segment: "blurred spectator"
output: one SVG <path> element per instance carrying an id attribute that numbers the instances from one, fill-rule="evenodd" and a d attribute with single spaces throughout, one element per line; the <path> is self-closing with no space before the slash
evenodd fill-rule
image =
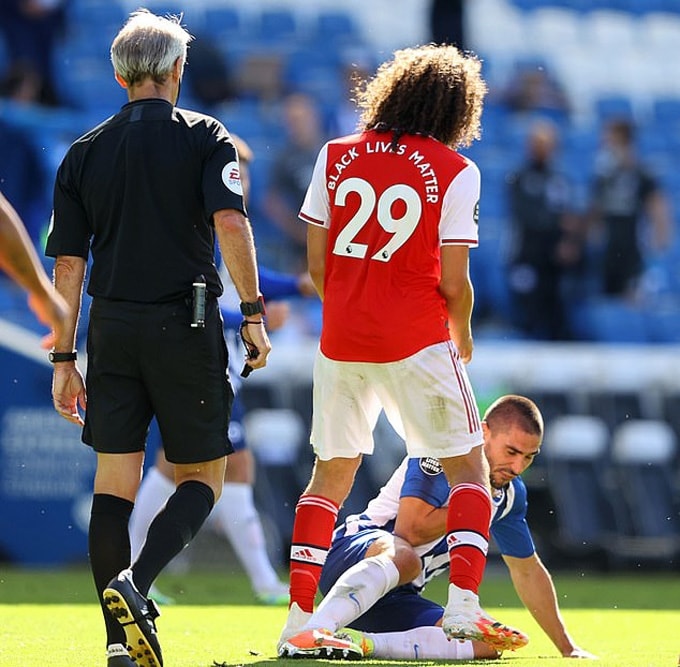
<path id="1" fill-rule="evenodd" d="M 42 85 L 42 79 L 33 66 L 25 62 L 17 62 L 10 65 L 0 80 L 0 97 L 8 99 L 19 104 L 39 104 L 41 95 Z"/>
<path id="2" fill-rule="evenodd" d="M 540 120 L 531 125 L 527 140 L 527 152 L 524 162 L 517 171 L 509 176 L 509 199 L 513 238 L 509 268 L 509 284 L 513 302 L 512 314 L 514 326 L 531 338 L 554 340 L 565 340 L 571 337 L 564 300 L 565 275 L 579 265 L 581 256 L 580 223 L 572 209 L 574 196 L 572 185 L 566 176 L 557 169 L 554 162 L 558 145 L 557 129 L 550 121 Z"/>
<path id="3" fill-rule="evenodd" d="M 546 68 L 543 64 L 532 62 L 521 62 L 516 64 L 515 68 L 505 88 L 500 92 L 500 101 L 511 111 L 520 113 L 537 111 L 546 114 L 556 119 L 567 118 L 570 112 L 570 105 L 566 93 L 559 82 Z"/>
<path id="4" fill-rule="evenodd" d="M 276 248 L 276 257 L 271 258 L 277 270 L 298 273 L 306 270 L 306 226 L 299 221 L 298 214 L 311 178 L 317 154 L 325 140 L 320 111 L 315 101 L 310 96 L 300 93 L 293 93 L 284 98 L 282 110 L 286 140 L 274 157 L 264 204 L 266 215 L 282 236 Z"/>
<path id="5" fill-rule="evenodd" d="M 372 74 L 373 66 L 370 55 L 359 51 L 355 51 L 343 62 L 341 75 L 345 91 L 341 101 L 336 107 L 330 123 L 329 135 L 336 136 L 344 136 L 357 132 L 359 117 L 358 108 L 356 104 L 357 90 Z"/>
<path id="6" fill-rule="evenodd" d="M 186 71 L 188 87 L 193 96 L 203 109 L 209 110 L 216 105 L 230 101 L 235 95 L 234 84 L 225 57 L 210 37 L 204 36 L 198 36 L 191 42 L 190 51 L 190 57 Z"/>
<path id="7" fill-rule="evenodd" d="M 435 43 L 442 44 L 453 44 L 464 50 L 466 49 L 465 28 L 465 0 L 431 0 L 429 15 L 429 24 L 431 40 Z"/>
<path id="8" fill-rule="evenodd" d="M 22 219 L 34 245 L 41 245 L 41 233 L 48 223 L 50 205 L 48 199 L 46 171 L 39 154 L 28 135 L 23 131 L 0 118 L 0 144 L 2 155 L 0 162 L 0 185 L 5 195 Z"/>
<path id="9" fill-rule="evenodd" d="M 0 0 L 0 30 L 5 38 L 9 54 L 10 69 L 19 66 L 32 69 L 39 82 L 38 103 L 56 107 L 59 103 L 54 84 L 53 52 L 58 36 L 64 27 L 65 17 L 65 8 L 68 0 Z"/>
<path id="10" fill-rule="evenodd" d="M 634 298 L 644 266 L 643 236 L 642 221 L 649 222 L 649 248 L 658 251 L 669 246 L 672 226 L 668 203 L 659 183 L 637 156 L 634 139 L 635 128 L 628 119 L 612 119 L 602 129 L 602 149 L 597 159 L 588 218 L 591 242 L 602 247 L 603 257 L 594 268 L 600 273 L 602 289 L 606 295 Z"/>

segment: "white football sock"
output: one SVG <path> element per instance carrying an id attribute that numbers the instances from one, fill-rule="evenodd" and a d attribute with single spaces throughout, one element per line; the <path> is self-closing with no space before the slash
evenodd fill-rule
<path id="1" fill-rule="evenodd" d="M 247 574 L 254 590 L 258 593 L 273 592 L 281 586 L 278 576 L 269 559 L 260 518 L 254 504 L 252 487 L 246 483 L 229 483 L 224 484 L 222 494 L 212 511 L 212 518 L 220 531 L 227 537 Z"/>
<path id="2" fill-rule="evenodd" d="M 153 465 L 147 472 L 142 481 L 137 495 L 134 508 L 130 519 L 129 528 L 131 544 L 131 562 L 135 561 L 144 544 L 149 526 L 156 515 L 168 499 L 175 491 L 175 483 L 165 476 Z"/>
<path id="3" fill-rule="evenodd" d="M 349 624 L 370 608 L 373 604 L 396 586 L 399 580 L 399 571 L 392 561 L 380 556 L 374 556 L 366 559 L 354 565 L 341 575 L 328 593 L 324 598 L 305 628 L 324 628 L 334 632 Z"/>
<path id="4" fill-rule="evenodd" d="M 474 649 L 471 641 L 448 640 L 441 627 L 431 626 L 426 626 L 404 631 L 388 633 L 364 633 L 365 636 L 374 642 L 374 652 L 370 655 L 371 660 L 377 658 L 403 660 L 436 660 L 440 659 L 455 660 L 469 660 L 474 658 Z"/>

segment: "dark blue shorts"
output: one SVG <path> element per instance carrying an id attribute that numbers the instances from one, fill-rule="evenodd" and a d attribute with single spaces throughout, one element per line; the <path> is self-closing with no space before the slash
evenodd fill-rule
<path id="1" fill-rule="evenodd" d="M 407 584 L 394 589 L 382 598 L 369 610 L 350 624 L 350 627 L 367 632 L 381 633 L 402 631 L 424 626 L 434 626 L 442 618 L 444 610 L 442 606 L 422 596 L 413 585 Z M 381 529 L 361 531 L 354 535 L 342 537 L 334 542 L 323 568 L 319 590 L 325 595 L 342 573 L 365 558 L 366 551 L 373 542 L 385 533 Z"/>

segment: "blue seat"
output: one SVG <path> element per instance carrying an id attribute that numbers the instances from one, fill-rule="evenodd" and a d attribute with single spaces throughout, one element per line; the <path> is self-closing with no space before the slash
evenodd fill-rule
<path id="1" fill-rule="evenodd" d="M 594 109 L 597 117 L 600 122 L 615 118 L 620 118 L 633 119 L 634 115 L 634 108 L 632 100 L 628 97 L 624 95 L 605 95 L 597 98 L 594 102 Z"/>
<path id="2" fill-rule="evenodd" d="M 313 38 L 315 42 L 321 45 L 332 45 L 336 47 L 350 44 L 362 42 L 361 34 L 352 14 L 339 10 L 320 11 L 314 22 L 314 33 Z"/>
<path id="3" fill-rule="evenodd" d="M 292 44 L 296 38 L 298 26 L 297 25 L 297 19 L 294 12 L 285 8 L 264 10 L 255 21 L 254 37 L 264 44 L 271 43 L 288 43 Z"/>
<path id="4" fill-rule="evenodd" d="M 640 309 L 632 306 L 621 300 L 601 298 L 588 301 L 580 307 L 580 314 L 584 333 L 588 340 L 597 342 L 616 343 L 644 343 L 649 342 L 649 334 L 647 326 L 645 313 Z"/>
<path id="5" fill-rule="evenodd" d="M 661 97 L 654 100 L 652 104 L 652 121 L 659 126 L 664 127 L 673 126 L 677 127 L 680 123 L 680 97 Z M 658 134 L 658 126 L 656 129 Z"/>
<path id="6" fill-rule="evenodd" d="M 241 14 L 237 8 L 221 6 L 220 5 L 207 7 L 204 12 L 203 30 L 206 35 L 227 38 L 241 34 L 246 28 Z"/>

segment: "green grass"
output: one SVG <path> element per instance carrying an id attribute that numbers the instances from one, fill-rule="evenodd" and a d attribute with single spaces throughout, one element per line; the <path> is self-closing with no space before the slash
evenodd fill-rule
<path id="1" fill-rule="evenodd" d="M 680 653 L 680 578 L 677 574 L 661 576 L 644 575 L 607 577 L 585 574 L 555 576 L 562 612 L 572 636 L 583 647 L 600 656 L 600 667 L 676 667 Z M 214 661 L 231 665 L 306 667 L 326 661 L 276 660 L 274 647 L 287 611 L 283 608 L 256 607 L 247 583 L 240 574 L 205 572 L 182 575 L 164 575 L 158 582 L 163 591 L 176 597 L 179 604 L 163 607 L 158 625 L 167 667 L 211 667 Z M 80 569 L 52 572 L 0 568 L 0 666 L 5 667 L 104 667 L 102 624 L 97 606 L 93 602 L 93 588 L 87 571 Z M 506 575 L 488 575 L 481 594 L 486 609 L 503 621 L 518 626 L 529 634 L 532 642 L 525 649 L 484 664 L 517 667 L 547 667 L 564 663 L 517 598 Z M 439 601 L 445 599 L 445 580 L 430 585 L 428 594 Z M 374 660 L 371 665 L 400 663 Z"/>

